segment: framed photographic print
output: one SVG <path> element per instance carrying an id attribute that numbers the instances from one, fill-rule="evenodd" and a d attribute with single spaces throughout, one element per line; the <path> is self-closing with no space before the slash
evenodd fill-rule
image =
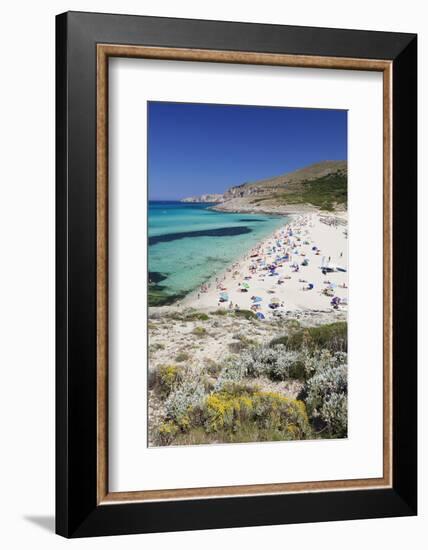
<path id="1" fill-rule="evenodd" d="M 57 18 L 57 533 L 73 537 L 414 515 L 417 509 L 416 472 L 416 35 L 406 34 L 69 12 Z"/>

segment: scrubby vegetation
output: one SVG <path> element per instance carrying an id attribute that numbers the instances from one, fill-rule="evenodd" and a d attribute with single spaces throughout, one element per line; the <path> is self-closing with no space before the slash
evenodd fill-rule
<path id="1" fill-rule="evenodd" d="M 247 348 L 255 345 L 258 343 L 253 339 L 249 338 L 243 334 L 238 334 L 234 336 L 234 340 L 233 342 L 229 344 L 229 348 L 232 353 L 238 353 Z"/>
<path id="2" fill-rule="evenodd" d="M 238 317 L 243 317 L 246 319 L 256 319 L 256 316 L 254 312 L 250 310 L 246 310 L 245 309 L 241 310 L 236 310 L 234 311 L 234 315 Z"/>
<path id="3" fill-rule="evenodd" d="M 205 364 L 203 370 L 207 375 L 214 377 L 218 377 L 222 369 L 222 365 L 218 363 L 211 359 L 208 359 Z"/>
<path id="4" fill-rule="evenodd" d="M 331 351 L 347 351 L 347 322 L 337 322 L 313 327 L 302 328 L 296 325 L 289 327 L 289 331 L 286 335 L 273 339 L 270 344 L 273 347 L 280 345 L 285 345 L 288 349 L 297 350 L 304 348 L 313 351 L 317 349 L 327 349 Z"/>
<path id="5" fill-rule="evenodd" d="M 196 326 L 193 330 L 192 333 L 197 336 L 200 337 L 202 337 L 206 335 L 207 333 L 206 329 L 204 327 L 200 326 Z"/>
<path id="6" fill-rule="evenodd" d="M 309 411 L 315 422 L 324 426 L 324 428 L 331 437 L 345 437 L 347 434 L 347 368 L 345 364 L 341 362 L 345 358 L 323 361 L 318 364 L 313 376 L 308 380 L 301 395 L 305 400 Z"/>
<path id="7" fill-rule="evenodd" d="M 347 208 L 347 174 L 345 170 L 338 170 L 338 171 L 313 179 L 304 180 L 287 188 L 278 187 L 273 193 L 269 193 L 262 197 L 251 200 L 253 204 L 258 205 L 265 203 L 278 206 L 290 204 L 310 204 L 323 210 L 332 211 L 338 208 Z"/>
<path id="8" fill-rule="evenodd" d="M 339 205 L 347 207 L 347 174 L 341 171 L 312 180 L 301 183 L 301 189 L 291 192 L 283 194 L 279 197 L 289 204 L 295 204 L 308 203 L 321 208 L 321 209 L 330 211 Z"/>
<path id="9" fill-rule="evenodd" d="M 176 443 L 211 442 L 274 441 L 278 440 L 305 439 L 312 435 L 305 404 L 301 401 L 287 398 L 275 393 L 260 392 L 244 385 L 231 385 L 218 392 L 214 392 L 204 397 L 200 386 L 193 386 L 179 392 L 168 400 L 168 418 L 159 428 L 160 443 L 171 444 L 178 437 Z"/>
<path id="10" fill-rule="evenodd" d="M 167 397 L 171 392 L 174 389 L 184 380 L 184 368 L 173 365 L 162 365 L 154 372 L 149 381 L 149 385 L 157 390 L 158 393 L 163 397 Z"/>
<path id="11" fill-rule="evenodd" d="M 253 347 L 241 354 L 236 363 L 236 367 L 247 376 L 255 378 L 262 376 L 266 376 L 272 380 L 284 380 L 292 378 L 300 378 L 301 362 L 297 352 L 291 351 L 281 345 L 274 348 L 266 346 Z"/>
<path id="12" fill-rule="evenodd" d="M 227 316 L 228 314 L 228 310 L 224 309 L 218 309 L 212 313 L 213 315 L 222 316 Z"/>
<path id="13" fill-rule="evenodd" d="M 189 355 L 184 350 L 175 357 L 176 365 L 160 365 L 149 377 L 149 387 L 163 403 L 162 421 L 158 424 L 153 439 L 155 445 L 173 445 L 224 442 L 268 441 L 347 437 L 347 323 L 343 322 L 304 328 L 297 322 L 283 323 L 283 334 L 265 344 L 261 344 L 242 333 L 236 333 L 230 355 L 217 362 L 209 360 L 197 367 L 188 365 Z M 191 331 L 200 338 L 208 338 L 206 328 L 198 324 Z M 290 394 L 290 384 L 298 389 Z"/>
<path id="14" fill-rule="evenodd" d="M 195 408 L 200 406 L 205 396 L 205 386 L 198 380 L 194 380 L 190 379 L 184 381 L 174 392 L 169 395 L 165 405 L 168 420 L 175 422 L 178 427 L 182 430 L 190 429 L 191 423 L 191 418 Z"/>
<path id="15" fill-rule="evenodd" d="M 205 321 L 209 319 L 209 316 L 205 313 L 196 311 L 190 308 L 182 312 L 176 311 L 169 313 L 166 317 L 172 320 L 177 321 L 187 322 L 198 321 Z"/>
<path id="16" fill-rule="evenodd" d="M 178 362 L 183 362 L 189 360 L 190 356 L 188 353 L 184 352 L 179 352 L 175 358 L 175 361 Z"/>
<path id="17" fill-rule="evenodd" d="M 156 351 L 163 350 L 165 349 L 165 345 L 161 343 L 154 343 L 156 344 L 151 344 L 149 347 L 149 352 L 151 353 L 155 353 Z"/>

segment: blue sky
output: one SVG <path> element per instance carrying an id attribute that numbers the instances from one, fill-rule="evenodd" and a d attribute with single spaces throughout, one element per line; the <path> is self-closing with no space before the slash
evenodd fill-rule
<path id="1" fill-rule="evenodd" d="M 347 111 L 310 109 L 157 102 L 148 102 L 148 166 L 149 200 L 172 200 L 205 193 L 222 193 L 231 186 L 279 175 L 324 160 L 347 160 Z"/>

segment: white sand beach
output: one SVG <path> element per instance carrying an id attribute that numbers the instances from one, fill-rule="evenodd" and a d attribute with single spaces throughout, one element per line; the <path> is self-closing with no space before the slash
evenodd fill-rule
<path id="1" fill-rule="evenodd" d="M 180 306 L 202 309 L 222 308 L 227 309 L 250 309 L 266 318 L 297 310 L 316 310 L 327 311 L 332 309 L 346 312 L 348 301 L 348 254 L 347 213 L 341 213 L 332 215 L 316 213 L 304 213 L 300 215 L 293 215 L 290 221 L 232 265 L 223 273 L 219 274 L 205 285 L 182 300 Z"/>

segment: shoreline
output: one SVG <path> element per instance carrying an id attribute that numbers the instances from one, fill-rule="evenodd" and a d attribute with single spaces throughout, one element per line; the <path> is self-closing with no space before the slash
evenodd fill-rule
<path id="1" fill-rule="evenodd" d="M 279 316 L 288 316 L 299 311 L 325 313 L 335 311 L 347 312 L 348 287 L 348 273 L 347 212 L 326 213 L 318 211 L 287 213 L 288 221 L 243 254 L 221 271 L 215 274 L 201 287 L 192 291 L 176 303 L 168 306 L 153 306 L 148 311 L 175 311 L 187 308 L 210 311 L 218 309 L 251 309 L 256 313 L 260 313 L 267 319 Z M 346 271 L 335 271 L 324 275 L 320 268 L 322 261 L 331 261 L 331 265 L 341 264 Z M 275 278 L 266 267 L 280 254 L 289 254 L 290 260 L 276 262 Z M 341 303 L 338 308 L 333 308 L 331 301 L 333 297 L 337 297 Z M 220 292 L 226 292 L 228 301 L 219 302 Z M 269 306 L 273 299 L 280 304 L 274 309 Z M 298 265 L 298 271 L 293 270 L 292 265 Z M 261 298 L 256 303 L 251 297 Z M 337 224 L 327 225 L 335 219 Z M 246 284 L 249 291 L 242 291 Z"/>
<path id="2" fill-rule="evenodd" d="M 334 310 L 330 300 L 337 297 L 342 304 L 336 309 L 347 310 L 348 290 L 348 249 L 345 225 L 327 225 L 325 216 L 317 212 L 290 216 L 288 222 L 250 249 L 238 260 L 212 279 L 211 285 L 187 295 L 181 302 L 181 306 L 202 309 L 215 306 L 219 309 L 241 309 L 252 310 L 268 318 L 287 312 L 299 310 Z M 337 266 L 346 271 L 323 272 L 321 267 L 323 263 Z M 223 301 L 219 300 L 222 294 L 227 298 Z M 272 308 L 272 302 L 279 304 Z M 276 266 L 273 270 L 268 266 Z"/>
<path id="3" fill-rule="evenodd" d="M 192 284 L 192 289 L 182 292 L 176 291 L 170 294 L 165 293 L 165 299 L 158 304 L 148 305 L 149 309 L 156 308 L 163 308 L 166 312 L 168 307 L 172 310 L 177 309 L 183 302 L 188 300 L 188 297 L 194 294 L 196 295 L 200 286 L 212 283 L 216 278 L 221 276 L 236 262 L 242 260 L 245 254 L 240 253 L 240 255 L 234 258 L 233 253 L 226 259 L 218 257 L 222 265 L 217 266 L 218 271 L 209 270 L 209 273 L 205 273 L 205 279 L 194 287 Z M 148 271 L 149 280 L 148 285 L 148 295 L 150 301 L 150 293 L 152 289 L 156 293 L 156 285 L 162 286 L 164 279 L 168 279 L 168 277 L 163 277 L 161 271 Z M 267 213 L 263 213 L 259 212 L 258 214 L 265 219 L 272 218 L 275 222 L 270 224 L 279 226 L 284 223 L 284 215 L 271 212 Z M 253 237 L 253 244 L 245 243 L 249 251 L 252 247 L 257 246 L 261 239 L 263 240 L 273 234 L 272 227 L 266 229 L 271 232 L 264 236 L 259 236 Z M 159 281 L 149 278 L 152 273 L 162 277 Z M 210 206 L 204 210 L 211 210 L 213 206 Z M 242 220 L 242 222 L 251 222 L 250 218 L 249 220 Z M 240 250 L 247 250 L 242 245 Z M 251 228 L 245 232 L 252 233 Z M 234 214 L 231 212 L 225 212 L 225 214 Z M 254 220 L 258 222 L 263 220 Z M 230 227 L 233 231 L 233 226 Z M 245 214 L 244 212 L 239 214 Z"/>
<path id="4" fill-rule="evenodd" d="M 252 204 L 250 205 L 243 203 L 238 199 L 234 199 L 223 203 L 219 203 L 208 208 L 211 210 L 219 212 L 233 213 L 252 214 L 261 214 L 275 216 L 282 216 L 303 215 L 309 213 L 316 213 L 320 211 L 317 208 L 309 205 L 304 206 L 300 204 L 294 207 L 288 204 L 286 208 L 282 206 L 259 206 Z"/>
<path id="5" fill-rule="evenodd" d="M 216 280 L 228 275 L 233 265 L 242 263 L 248 256 L 253 249 L 261 243 L 259 243 L 252 247 L 229 264 L 222 270 L 214 274 L 203 284 L 208 285 L 214 284 Z M 197 294 L 200 292 L 199 288 L 196 288 L 190 292 L 182 299 L 177 301 L 177 304 L 171 304 L 171 306 L 178 305 L 176 306 L 192 307 L 192 305 L 188 305 L 189 301 L 193 303 L 197 298 Z M 269 239 L 273 237 L 278 230 L 278 228 L 270 234 L 259 242 L 264 242 Z M 291 217 L 293 215 L 287 215 Z"/>

